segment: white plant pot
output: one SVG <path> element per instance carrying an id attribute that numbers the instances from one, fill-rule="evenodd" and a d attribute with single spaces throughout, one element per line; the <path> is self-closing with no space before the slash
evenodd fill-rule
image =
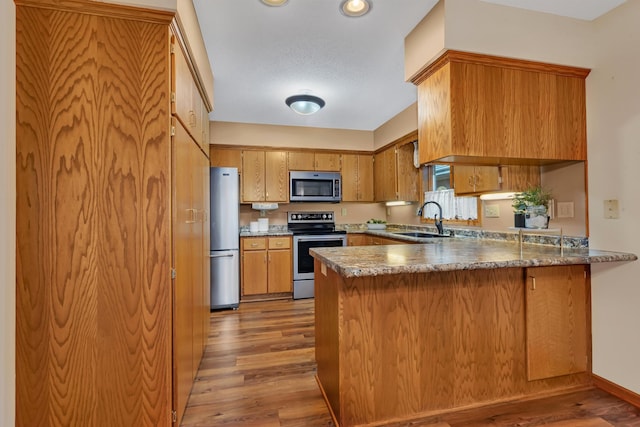
<path id="1" fill-rule="evenodd" d="M 538 229 L 547 229 L 548 227 L 549 218 L 547 214 L 547 208 L 544 206 L 530 206 L 526 208 L 525 221 L 525 228 Z"/>

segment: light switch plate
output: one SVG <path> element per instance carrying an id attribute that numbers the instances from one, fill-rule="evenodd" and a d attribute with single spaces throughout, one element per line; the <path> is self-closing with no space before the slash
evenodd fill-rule
<path id="1" fill-rule="evenodd" d="M 574 216 L 574 202 L 557 202 L 556 206 L 557 210 L 557 218 L 573 218 Z"/>
<path id="2" fill-rule="evenodd" d="M 619 204 L 617 199 L 613 199 L 609 200 L 604 200 L 604 218 L 607 219 L 618 219 L 619 217 Z"/>

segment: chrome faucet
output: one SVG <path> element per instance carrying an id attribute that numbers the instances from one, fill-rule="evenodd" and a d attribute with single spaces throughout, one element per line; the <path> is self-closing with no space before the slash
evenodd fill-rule
<path id="1" fill-rule="evenodd" d="M 442 221 L 443 215 L 442 208 L 440 204 L 434 201 L 427 201 L 419 208 L 417 212 L 418 216 L 422 217 L 424 207 L 429 204 L 435 204 L 437 207 L 439 211 L 439 216 L 437 213 L 434 218 L 435 224 L 435 225 L 440 235 L 444 234 L 443 226 Z"/>

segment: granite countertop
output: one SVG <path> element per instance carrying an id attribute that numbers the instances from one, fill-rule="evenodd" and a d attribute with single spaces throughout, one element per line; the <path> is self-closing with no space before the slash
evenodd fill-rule
<path id="1" fill-rule="evenodd" d="M 633 261 L 637 259 L 635 254 L 596 250 L 587 248 L 568 248 L 531 244 L 523 244 L 520 250 L 520 243 L 459 238 L 440 238 L 426 244 L 366 246 L 315 248 L 310 249 L 311 255 L 346 278 L 407 273 L 418 273 L 444 271 L 564 265 L 622 261 Z"/>
<path id="2" fill-rule="evenodd" d="M 251 232 L 247 230 L 243 231 L 240 231 L 240 237 L 267 237 L 286 236 L 290 236 L 293 234 L 287 230 L 271 230 L 264 232 Z"/>

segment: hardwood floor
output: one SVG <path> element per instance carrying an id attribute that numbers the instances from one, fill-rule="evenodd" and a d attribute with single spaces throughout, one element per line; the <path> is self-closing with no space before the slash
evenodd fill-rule
<path id="1" fill-rule="evenodd" d="M 292 426 L 309 427 L 334 425 L 315 380 L 313 299 L 245 303 L 236 311 L 221 311 L 212 313 L 209 342 L 194 385 L 182 423 L 182 427 L 203 426 Z M 404 426 L 448 427 L 471 426 L 505 426 L 596 427 L 607 426 L 640 427 L 640 410 L 596 388 L 588 390 L 549 398 L 488 406 L 424 418 L 407 423 L 388 424 L 395 427 Z"/>

